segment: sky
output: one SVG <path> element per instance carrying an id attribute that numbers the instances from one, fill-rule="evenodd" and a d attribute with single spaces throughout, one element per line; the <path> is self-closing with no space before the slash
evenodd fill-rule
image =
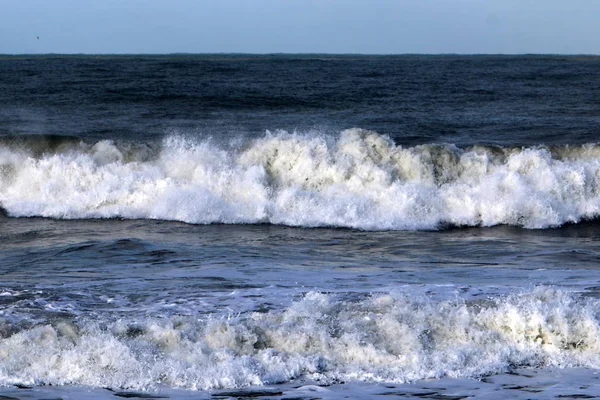
<path id="1" fill-rule="evenodd" d="M 0 0 L 0 54 L 73 53 L 101 54 L 140 53 L 330 53 L 390 54 L 420 53 L 425 54 L 455 53 L 462 54 L 600 54 L 600 0 Z"/>

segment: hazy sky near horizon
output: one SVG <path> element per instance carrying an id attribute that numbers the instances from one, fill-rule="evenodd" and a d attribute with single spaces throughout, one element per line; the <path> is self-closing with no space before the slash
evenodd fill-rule
<path id="1" fill-rule="evenodd" d="M 202 53 L 354 53 L 377 54 L 418 53 L 508 53 L 600 54 L 600 0 L 264 0 L 0 0 L 0 54 L 46 53 L 170 53 L 179 52 Z"/>

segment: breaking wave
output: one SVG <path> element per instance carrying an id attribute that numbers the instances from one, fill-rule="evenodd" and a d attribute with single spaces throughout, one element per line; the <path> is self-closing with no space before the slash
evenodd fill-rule
<path id="1" fill-rule="evenodd" d="M 120 388 L 149 389 L 164 386 L 189 389 L 229 388 L 288 382 L 294 378 L 305 377 L 326 383 L 343 381 L 388 382 L 409 382 L 420 379 L 446 377 L 479 377 L 522 367 L 600 367 L 600 326 L 596 300 L 542 287 L 529 292 L 479 300 L 437 301 L 427 297 L 415 297 L 400 293 L 379 294 L 353 301 L 341 301 L 332 295 L 311 292 L 281 311 L 255 312 L 233 317 L 198 319 L 182 316 L 162 319 L 102 321 L 60 321 L 29 326 L 22 321 L 2 320 L 0 344 L 0 385 L 79 385 Z"/>
<path id="2" fill-rule="evenodd" d="M 533 228 L 545 228 L 597 218 L 600 213 L 600 145 L 514 148 L 478 145 L 462 149 L 448 143 L 405 147 L 378 133 L 350 128 L 337 136 L 275 132 L 256 139 L 242 139 L 225 144 L 179 136 L 166 137 L 160 145 L 106 141 L 89 144 L 69 138 L 0 140 L 0 204 L 7 215 L 17 217 L 37 216 L 68 219 L 117 218 L 174 220 L 197 224 L 243 224 L 266 223 L 308 227 L 329 226 L 373 230 L 424 230 L 455 226 L 489 226 L 504 224 Z"/>

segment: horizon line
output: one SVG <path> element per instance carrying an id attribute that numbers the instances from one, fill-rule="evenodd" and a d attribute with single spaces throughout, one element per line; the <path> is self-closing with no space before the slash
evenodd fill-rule
<path id="1" fill-rule="evenodd" d="M 374 57 L 397 56 L 510 56 L 550 56 L 573 57 L 600 57 L 600 54 L 588 53 L 488 53 L 455 53 L 451 52 L 443 53 L 416 53 L 412 52 L 402 53 L 354 53 L 310 52 L 270 52 L 264 53 L 242 52 L 180 52 L 158 53 L 127 53 L 123 52 L 111 53 L 93 53 L 75 52 L 71 53 L 50 52 L 46 53 L 0 53 L 1 57 L 10 56 L 205 56 L 217 55 L 220 56 L 353 56 Z"/>

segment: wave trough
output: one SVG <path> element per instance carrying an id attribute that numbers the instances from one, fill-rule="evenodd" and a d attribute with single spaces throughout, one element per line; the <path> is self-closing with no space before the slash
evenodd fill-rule
<path id="1" fill-rule="evenodd" d="M 72 139 L 43 151 L 30 145 L 12 145 L 6 141 L 0 142 L 0 204 L 8 215 L 16 217 L 36 216 L 67 219 L 116 218 L 175 220 L 197 224 L 243 224 L 266 223 L 308 227 L 327 226 L 372 230 L 424 230 L 452 226 L 489 226 L 504 224 L 533 228 L 545 228 L 597 218 L 600 213 L 600 145 L 593 144 L 576 146 L 513 148 L 480 145 L 462 149 L 452 145 L 427 145 L 403 147 L 377 132 L 349 128 L 336 137 L 323 135 L 280 132 L 268 133 L 263 137 L 224 144 L 178 136 L 167 137 L 160 146 L 124 144 L 112 141 L 102 141 L 89 145 Z"/>

